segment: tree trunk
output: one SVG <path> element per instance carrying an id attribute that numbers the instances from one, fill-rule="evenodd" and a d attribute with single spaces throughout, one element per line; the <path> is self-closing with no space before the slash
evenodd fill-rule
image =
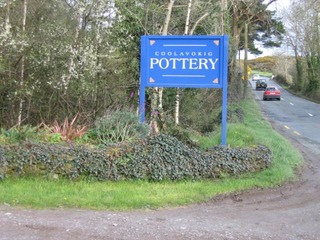
<path id="1" fill-rule="evenodd" d="M 175 109 L 174 114 L 175 124 L 178 125 L 179 123 L 179 119 L 180 103 L 180 88 L 176 88 L 175 104 Z"/>
<path id="2" fill-rule="evenodd" d="M 184 34 L 187 35 L 189 32 L 190 19 L 191 11 L 192 4 L 192 0 L 189 0 L 188 2 L 188 6 L 186 19 L 185 28 Z"/>
<path id="3" fill-rule="evenodd" d="M 175 104 L 175 109 L 174 114 L 175 124 L 178 125 L 179 123 L 180 101 L 180 89 L 178 88 L 176 89 Z M 188 35 L 190 22 L 191 9 L 192 5 L 192 0 L 189 0 L 188 5 L 186 20 L 185 27 L 184 35 Z"/>
<path id="4" fill-rule="evenodd" d="M 157 87 L 153 89 L 153 96 L 151 100 L 151 123 L 152 131 L 154 134 L 158 134 L 160 132 L 159 127 L 159 121 L 161 126 L 163 126 L 164 122 L 163 105 L 163 88 L 159 88 Z M 168 4 L 167 12 L 163 27 L 162 34 L 164 36 L 168 34 L 168 29 L 171 17 L 172 9 L 174 5 L 175 1 L 176 0 L 170 0 Z"/>
<path id="5" fill-rule="evenodd" d="M 24 87 L 25 69 L 25 57 L 23 54 L 21 60 L 20 80 L 20 95 L 19 108 L 18 119 L 18 123 L 16 123 L 20 126 L 22 122 L 22 118 L 24 103 L 24 101 L 22 93 Z M 23 3 L 23 10 L 22 29 L 22 34 L 25 35 L 26 30 L 26 26 L 27 8 L 27 0 L 24 0 Z"/>
<path id="6" fill-rule="evenodd" d="M 9 34 L 11 31 L 10 13 L 10 3 L 11 5 L 10 1 L 7 1 L 7 8 L 6 15 L 5 30 L 7 35 L 9 35 Z M 10 68 L 8 72 L 8 75 L 9 79 L 13 79 L 12 78 L 11 64 L 8 64 Z"/>
<path id="7" fill-rule="evenodd" d="M 247 94 L 248 80 L 248 70 L 247 72 L 248 66 L 248 23 L 245 23 L 245 38 L 244 57 L 244 84 L 243 99 L 245 99 Z"/>
<path id="8" fill-rule="evenodd" d="M 225 19 L 226 19 L 225 15 L 227 11 L 228 1 L 226 0 L 221 0 L 220 4 L 221 10 L 221 18 L 220 16 L 221 22 L 221 34 L 225 34 L 226 32 L 225 27 L 226 23 Z"/>
<path id="9" fill-rule="evenodd" d="M 239 19 L 238 13 L 237 4 L 234 3 L 233 6 L 233 13 L 231 35 L 232 40 L 230 52 L 231 55 L 230 60 L 230 72 L 229 70 L 231 84 L 237 85 L 236 82 L 237 76 L 235 75 L 236 63 L 236 57 L 239 46 L 240 38 L 240 31 L 238 27 L 238 23 Z"/>
<path id="10" fill-rule="evenodd" d="M 193 26 L 189 33 L 189 35 L 193 35 L 194 32 L 199 23 L 204 20 L 208 15 L 209 17 L 209 13 L 206 13 L 198 19 Z"/>
<path id="11" fill-rule="evenodd" d="M 7 4 L 6 15 L 5 28 L 6 32 L 10 32 L 11 27 L 10 20 L 10 1 L 8 1 Z"/>
<path id="12" fill-rule="evenodd" d="M 171 17 L 172 9 L 174 5 L 175 1 L 176 0 L 170 0 L 170 2 L 168 4 L 167 12 L 163 28 L 162 35 L 167 35 L 168 33 L 168 29 Z"/>

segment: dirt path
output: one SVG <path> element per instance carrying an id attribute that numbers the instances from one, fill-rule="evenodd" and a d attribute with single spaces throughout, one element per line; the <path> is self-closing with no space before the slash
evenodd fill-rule
<path id="1" fill-rule="evenodd" d="M 255 190 L 248 192 L 224 197 L 202 204 L 170 209 L 124 212 L 77 210 L 73 209 L 37 210 L 27 210 L 14 208 L 4 205 L 0 206 L 0 239 L 67 239 L 137 239 L 141 240 L 160 239 L 232 239 L 247 240 L 251 239 L 294 240 L 310 240 L 320 239 L 320 183 L 319 152 L 314 151 L 318 146 L 306 146 L 291 138 L 293 144 L 300 149 L 306 160 L 306 166 L 302 171 L 300 180 L 272 190 Z"/>

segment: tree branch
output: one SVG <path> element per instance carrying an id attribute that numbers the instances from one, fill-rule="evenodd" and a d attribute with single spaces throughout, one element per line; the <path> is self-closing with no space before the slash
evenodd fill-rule
<path id="1" fill-rule="evenodd" d="M 206 13 L 198 19 L 194 24 L 191 30 L 190 29 L 190 34 L 188 35 L 193 35 L 194 32 L 199 23 L 205 19 L 209 14 L 210 13 Z"/>

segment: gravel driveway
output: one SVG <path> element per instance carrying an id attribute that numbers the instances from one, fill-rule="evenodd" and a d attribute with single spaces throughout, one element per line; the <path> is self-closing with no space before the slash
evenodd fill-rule
<path id="1" fill-rule="evenodd" d="M 306 160 L 306 167 L 302 170 L 300 180 L 275 189 L 265 190 L 256 189 L 251 191 L 217 198 L 205 203 L 170 209 L 145 210 L 122 212 L 69 209 L 30 210 L 15 208 L 0 204 L 0 239 L 31 239 L 66 239 L 137 239 L 141 240 L 160 239 L 232 239 L 247 240 L 252 239 L 257 240 L 261 239 L 284 240 L 310 240 L 320 239 L 320 156 L 319 152 L 314 151 L 315 147 L 309 148 L 294 140 L 290 139 L 295 146 L 300 149 Z M 283 135 L 287 134 L 283 131 Z"/>

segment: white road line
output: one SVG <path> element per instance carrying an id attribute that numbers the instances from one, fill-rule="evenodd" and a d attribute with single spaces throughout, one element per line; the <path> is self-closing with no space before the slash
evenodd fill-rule
<path id="1" fill-rule="evenodd" d="M 295 131 L 294 132 L 295 134 L 300 136 L 301 134 L 299 132 Z"/>
<path id="2" fill-rule="evenodd" d="M 307 112 L 307 114 L 311 117 L 313 117 L 313 114 Z"/>
<path id="3" fill-rule="evenodd" d="M 286 125 L 284 125 L 285 128 L 289 130 L 291 128 Z"/>
<path id="4" fill-rule="evenodd" d="M 290 105 L 294 106 L 295 105 L 291 102 L 290 101 Z"/>

